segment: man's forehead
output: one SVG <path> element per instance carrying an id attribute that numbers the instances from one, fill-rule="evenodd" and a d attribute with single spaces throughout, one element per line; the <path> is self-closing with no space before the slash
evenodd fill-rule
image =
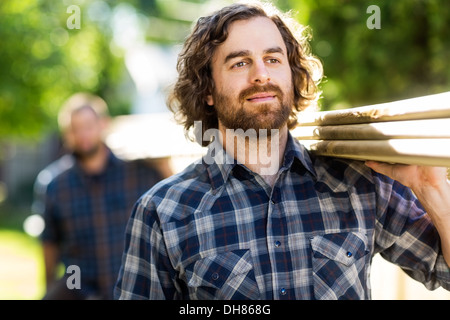
<path id="1" fill-rule="evenodd" d="M 235 21 L 230 25 L 228 36 L 224 43 L 219 46 L 216 50 L 216 59 L 219 55 L 224 60 L 228 56 L 234 52 L 248 52 L 249 54 L 262 53 L 269 51 L 273 48 L 279 48 L 282 53 L 286 53 L 286 47 L 280 32 L 274 22 L 270 19 L 266 17 L 257 17 L 246 20 L 241 20 Z"/>

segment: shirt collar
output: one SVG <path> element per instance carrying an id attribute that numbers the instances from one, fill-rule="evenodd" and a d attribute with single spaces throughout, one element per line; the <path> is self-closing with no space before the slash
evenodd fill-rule
<path id="1" fill-rule="evenodd" d="M 225 151 L 219 141 L 213 141 L 208 147 L 206 155 L 202 159 L 202 161 L 205 166 L 208 173 L 213 190 L 220 188 L 227 180 L 230 174 L 235 166 L 243 166 L 240 163 Z M 288 136 L 282 168 L 288 168 L 299 165 L 310 172 L 314 177 L 316 174 L 310 156 L 306 148 L 288 133 Z"/>
<path id="2" fill-rule="evenodd" d="M 224 149 L 221 143 L 216 139 L 208 145 L 207 151 L 206 155 L 202 159 L 202 161 L 205 166 L 209 176 L 211 184 L 213 190 L 217 189 L 224 184 L 233 168 L 238 164 L 237 160 L 228 154 Z"/>
<path id="3" fill-rule="evenodd" d="M 315 171 L 311 157 L 306 148 L 296 139 L 289 133 L 288 136 L 288 140 L 286 146 L 283 166 L 288 168 L 294 165 L 300 164 L 304 168 L 307 170 L 315 177 L 317 176 Z"/>

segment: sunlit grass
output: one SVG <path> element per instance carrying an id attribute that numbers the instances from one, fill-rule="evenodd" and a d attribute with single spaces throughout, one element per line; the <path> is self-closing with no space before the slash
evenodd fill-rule
<path id="1" fill-rule="evenodd" d="M 27 300 L 40 299 L 44 292 L 44 267 L 41 247 L 38 240 L 22 232 L 9 230 L 0 230 L 0 300 Z"/>

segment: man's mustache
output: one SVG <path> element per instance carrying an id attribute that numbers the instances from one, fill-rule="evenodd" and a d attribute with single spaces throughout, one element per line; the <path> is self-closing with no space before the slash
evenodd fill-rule
<path id="1" fill-rule="evenodd" d="M 278 98 L 282 101 L 283 99 L 283 93 L 279 86 L 272 84 L 268 83 L 270 84 L 252 86 L 248 88 L 241 91 L 239 95 L 239 100 L 241 103 L 245 102 L 248 98 L 249 97 L 255 94 L 263 92 L 270 92 L 275 93 Z"/>

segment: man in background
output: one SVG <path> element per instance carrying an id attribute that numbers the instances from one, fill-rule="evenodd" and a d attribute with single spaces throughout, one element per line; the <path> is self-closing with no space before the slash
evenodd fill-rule
<path id="1" fill-rule="evenodd" d="M 59 113 L 58 122 L 68 154 L 52 163 L 38 175 L 38 179 L 51 173 L 51 178 L 47 185 L 39 185 L 43 196 L 43 213 L 45 228 L 41 235 L 44 256 L 47 291 L 43 299 L 111 299 L 114 285 L 119 271 L 124 242 L 124 233 L 130 210 L 138 198 L 147 190 L 162 178 L 160 172 L 142 161 L 125 161 L 118 159 L 104 143 L 103 139 L 109 117 L 107 105 L 100 97 L 85 93 L 77 93 L 68 99 Z M 67 284 L 70 273 L 58 278 L 61 272 L 60 263 L 67 267 L 73 265 L 79 267 L 81 288 L 69 288 Z"/>

